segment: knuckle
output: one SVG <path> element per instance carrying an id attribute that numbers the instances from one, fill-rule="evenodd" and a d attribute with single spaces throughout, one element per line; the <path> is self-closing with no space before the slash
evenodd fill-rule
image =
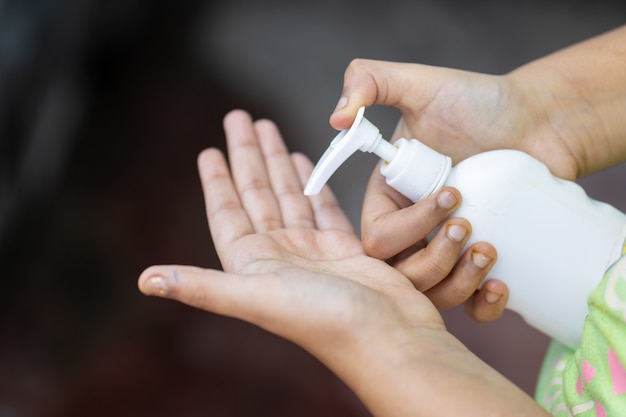
<path id="1" fill-rule="evenodd" d="M 239 194 L 243 197 L 249 194 L 252 194 L 252 199 L 256 197 L 257 193 L 267 192 L 269 189 L 266 182 L 260 178 L 253 178 L 241 186 L 239 190 Z"/>
<path id="2" fill-rule="evenodd" d="M 367 255 L 381 259 L 387 258 L 391 255 L 386 252 L 386 238 L 380 234 L 375 232 L 369 231 L 363 231 L 362 234 L 362 243 L 364 250 Z"/>
<path id="3" fill-rule="evenodd" d="M 428 270 L 431 275 L 438 276 L 442 280 L 448 276 L 452 270 L 455 262 L 455 258 L 450 256 L 451 251 L 442 251 L 435 249 L 434 250 L 432 245 L 427 245 L 424 250 L 428 264 Z"/>
<path id="4" fill-rule="evenodd" d="M 346 72 L 347 74 L 351 74 L 358 73 L 364 71 L 366 71 L 368 67 L 368 60 L 361 58 L 353 58 L 347 67 Z"/>
<path id="5" fill-rule="evenodd" d="M 468 282 L 465 281 L 459 284 L 458 284 L 453 287 L 453 293 L 456 298 L 460 301 L 464 301 L 471 297 L 475 293 L 476 287 Z"/>
<path id="6" fill-rule="evenodd" d="M 451 266 L 443 260 L 438 258 L 436 258 L 431 261 L 430 268 L 431 274 L 435 275 L 444 279 L 448 276 L 451 270 Z"/>

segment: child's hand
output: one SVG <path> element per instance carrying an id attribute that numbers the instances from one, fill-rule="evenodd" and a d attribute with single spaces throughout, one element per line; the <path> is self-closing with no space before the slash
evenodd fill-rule
<path id="1" fill-rule="evenodd" d="M 466 313 L 477 321 L 491 321 L 500 317 L 505 308 L 508 297 L 508 289 L 502 281 L 490 280 L 483 283 L 468 280 L 456 273 L 457 268 L 470 269 L 483 272 L 478 275 L 486 276 L 496 261 L 497 257 L 496 249 L 487 242 L 477 242 L 470 246 L 456 264 L 450 261 L 433 263 L 433 269 L 428 274 L 424 269 L 424 261 L 427 262 L 442 253 L 438 242 L 448 239 L 465 245 L 470 236 L 472 228 L 467 220 L 460 218 L 453 218 L 442 225 L 433 240 L 428 243 L 426 238 L 439 224 L 441 219 L 452 215 L 461 202 L 462 197 L 456 188 L 445 187 L 415 205 L 389 187 L 384 184 L 384 177 L 373 175 L 365 197 L 361 226 L 364 249 L 367 254 L 376 258 L 385 260 L 410 279 L 418 290 L 427 295 L 437 308 L 441 310 L 464 303 Z M 425 215 L 425 207 L 429 207 L 430 214 Z"/>

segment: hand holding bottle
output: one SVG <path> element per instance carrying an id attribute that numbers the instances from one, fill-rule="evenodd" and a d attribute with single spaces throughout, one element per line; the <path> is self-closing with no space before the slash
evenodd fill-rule
<path id="1" fill-rule="evenodd" d="M 337 108 L 331 117 L 331 123 L 335 128 L 344 129 L 351 125 L 359 106 L 376 104 L 391 105 L 401 110 L 402 116 L 392 138 L 416 138 L 439 151 L 452 157 L 454 164 L 476 153 L 494 149 L 516 149 L 528 153 L 546 164 L 554 175 L 571 180 L 622 161 L 626 159 L 626 121 L 621 112 L 626 106 L 626 66 L 624 50 L 626 43 L 626 26 L 526 65 L 504 76 L 496 76 L 422 65 L 360 60 L 353 61 L 346 71 L 343 93 Z M 413 247 L 423 248 L 422 236 L 418 233 L 408 240 L 399 241 L 398 236 L 407 235 L 408 225 L 419 223 L 410 210 L 411 202 L 389 187 L 377 168 L 371 177 L 365 197 L 362 220 L 362 238 L 367 254 L 383 259 L 389 259 L 400 253 L 408 260 Z M 502 303 L 485 310 L 486 302 L 475 303 L 475 296 L 468 310 L 472 316 L 484 320 L 496 318 L 501 311 Z M 489 282 L 494 294 L 506 294 L 506 288 L 501 282 Z"/>

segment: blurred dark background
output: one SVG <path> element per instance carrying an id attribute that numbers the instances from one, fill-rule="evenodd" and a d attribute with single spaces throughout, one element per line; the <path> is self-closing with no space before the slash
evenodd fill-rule
<path id="1" fill-rule="evenodd" d="M 136 289 L 136 277 L 147 266 L 157 263 L 180 263 L 219 268 L 207 229 L 195 162 L 197 153 L 207 146 L 223 146 L 221 119 L 228 110 L 242 107 L 258 117 L 271 117 L 280 125 L 290 148 L 304 152 L 316 160 L 335 133 L 326 122 L 340 94 L 345 66 L 355 57 L 417 62 L 500 74 L 552 51 L 623 24 L 626 14 L 626 2 L 615 1 L 520 1 L 400 0 L 374 1 L 132 0 L 0 0 L 0 294 L 0 417 L 114 416 L 368 416 L 358 399 L 324 367 L 298 347 L 244 323 L 198 311 L 166 300 L 142 297 Z M 450 329 L 481 357 L 531 394 L 547 340 L 510 313 L 492 325 L 476 325 L 456 309 L 444 313 Z M 365 183 L 375 160 L 360 155 L 331 182 L 356 226 Z M 625 209 L 626 172 L 623 165 L 580 181 L 591 195 Z M 398 116 L 392 109 L 372 108 L 367 115 L 389 136 Z"/>

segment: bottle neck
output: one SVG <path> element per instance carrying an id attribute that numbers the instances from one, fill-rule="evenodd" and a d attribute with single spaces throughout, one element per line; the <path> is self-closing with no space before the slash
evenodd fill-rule
<path id="1" fill-rule="evenodd" d="M 418 201 L 432 194 L 445 185 L 452 168 L 451 159 L 416 140 L 399 139 L 394 144 L 398 149 L 393 159 L 388 163 L 381 164 L 381 173 L 386 179 L 386 183 L 413 201 Z"/>

